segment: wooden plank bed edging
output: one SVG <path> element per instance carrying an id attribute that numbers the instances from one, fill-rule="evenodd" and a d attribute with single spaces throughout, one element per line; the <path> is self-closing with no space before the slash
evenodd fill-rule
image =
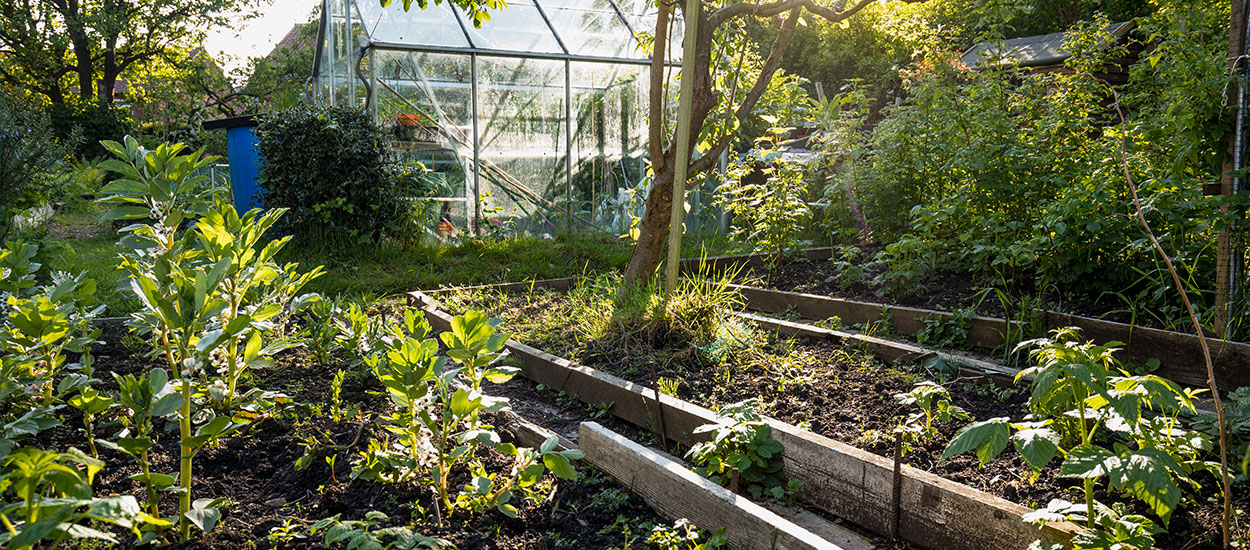
<path id="1" fill-rule="evenodd" d="M 615 479 L 630 491 L 640 495 L 661 514 L 674 518 L 685 518 L 705 529 L 724 529 L 732 547 L 747 550 L 849 550 L 819 537 L 755 503 L 696 474 L 683 465 L 607 429 L 594 422 L 581 423 L 579 434 L 580 447 L 588 461 Z"/>
<path id="2" fill-rule="evenodd" d="M 1000 550 L 1006 548 L 1026 548 L 1036 538 L 1053 543 L 1066 543 L 1078 527 L 1067 523 L 1050 524 L 1042 530 L 1020 519 L 1029 509 L 958 483 L 904 465 L 899 534 L 904 540 L 926 549 Z M 801 481 L 800 496 L 842 518 L 882 535 L 888 535 L 892 508 L 893 461 L 772 419 L 774 437 L 785 445 L 785 471 L 789 477 Z M 721 418 L 706 408 L 660 393 L 658 403 L 654 390 L 555 356 L 511 339 L 506 346 L 522 363 L 522 373 L 530 380 L 576 396 L 588 404 L 611 403 L 610 413 L 636 425 L 662 432 L 666 438 L 687 445 L 700 441 L 693 430 L 702 425 L 720 422 Z M 448 330 L 452 317 L 436 307 L 421 291 L 410 295 L 422 304 L 428 320 L 436 330 Z"/>
<path id="3" fill-rule="evenodd" d="M 929 357 L 937 357 L 949 365 L 959 368 L 964 376 L 981 377 L 988 376 L 996 385 L 1013 385 L 1019 370 L 992 362 L 940 351 L 922 346 L 820 327 L 747 313 L 737 312 L 735 316 L 753 323 L 767 330 L 786 336 L 802 337 L 832 340 L 843 346 L 858 347 L 868 351 L 884 361 L 896 363 L 918 363 Z"/>
<path id="4" fill-rule="evenodd" d="M 766 265 L 777 257 L 772 254 L 736 254 L 730 255 L 699 257 L 690 257 L 682 258 L 679 265 L 680 272 L 684 274 L 696 274 L 701 271 L 715 273 L 736 267 L 741 268 Z M 832 256 L 832 247 L 816 247 L 805 249 L 802 253 L 806 261 L 822 261 L 829 260 Z M 789 262 L 784 257 L 781 262 Z"/>
<path id="5" fill-rule="evenodd" d="M 843 550 L 874 550 L 873 545 L 857 534 L 841 526 L 832 523 L 803 509 L 786 507 L 778 504 L 766 504 L 763 506 L 773 513 Z M 552 432 L 509 410 L 504 416 L 501 429 L 511 433 L 513 437 L 524 446 L 537 448 L 550 437 L 557 435 Z M 684 511 L 653 506 L 661 515 L 671 520 L 689 516 Z M 706 525 L 696 522 L 700 526 L 714 529 L 729 525 L 747 525 L 739 518 L 733 518 L 725 523 L 710 523 Z M 578 449 L 576 445 L 560 436 L 557 450 Z M 664 453 L 656 451 L 656 454 L 668 460 L 675 460 Z M 635 485 L 619 480 L 624 488 Z M 587 460 L 595 464 L 594 457 L 588 453 Z M 702 501 L 695 503 L 702 505 Z"/>
<path id="6" fill-rule="evenodd" d="M 1207 380 L 1200 344 L 1197 335 L 1143 327 L 1073 315 L 1047 312 L 1047 328 L 1074 326 L 1081 329 L 1083 338 L 1102 343 L 1116 341 L 1124 343 L 1124 354 L 1133 362 L 1144 364 L 1151 359 L 1158 359 L 1161 367 L 1154 373 L 1182 384 L 1205 388 Z M 848 300 L 811 294 L 773 290 L 741 285 L 729 285 L 743 295 L 749 309 L 771 313 L 784 312 L 791 308 L 806 318 L 819 320 L 837 316 L 847 325 L 880 321 L 884 304 Z M 1250 344 L 1207 337 L 1215 367 L 1218 387 L 1225 392 L 1250 385 Z M 888 306 L 897 332 L 912 335 L 924 328 L 924 318 L 949 320 L 953 314 L 931 310 Z M 969 333 L 969 342 L 984 348 L 994 348 L 1003 345 L 1002 335 L 1009 322 L 999 318 L 972 317 Z"/>
<path id="7" fill-rule="evenodd" d="M 491 290 L 502 292 L 529 291 L 535 288 L 551 289 L 559 291 L 567 291 L 572 287 L 577 278 L 570 277 L 568 278 L 542 279 L 527 281 L 470 286 L 449 287 L 425 291 L 421 291 L 426 295 L 431 296 L 454 291 Z"/>
<path id="8" fill-rule="evenodd" d="M 804 293 L 781 291 L 750 286 L 733 284 L 729 286 L 741 293 L 749 309 L 770 313 L 782 313 L 792 308 L 805 318 L 816 320 L 839 317 L 845 326 L 870 323 L 883 320 L 883 310 L 887 308 L 892 315 L 895 331 L 905 334 L 914 334 L 925 328 L 925 318 L 931 318 L 937 320 L 948 321 L 954 317 L 950 312 L 902 307 L 877 303 L 856 301 Z M 1003 345 L 1003 335 L 1008 326 L 1006 320 L 986 317 L 971 317 L 968 337 L 969 342 L 982 347 L 993 349 Z"/>

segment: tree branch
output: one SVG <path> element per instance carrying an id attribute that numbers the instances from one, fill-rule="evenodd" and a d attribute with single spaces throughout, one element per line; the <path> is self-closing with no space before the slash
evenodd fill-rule
<path id="1" fill-rule="evenodd" d="M 667 33 L 670 9 L 661 1 L 658 5 L 657 19 L 653 41 L 652 61 L 650 68 L 649 113 L 649 146 L 653 172 L 657 173 L 662 170 L 664 161 L 664 137 L 666 126 L 663 121 L 664 109 L 663 85 L 667 42 Z"/>
<path id="2" fill-rule="evenodd" d="M 771 48 L 769 55 L 762 67 L 756 81 L 739 106 L 735 115 L 740 125 L 750 114 L 766 90 L 774 74 L 779 68 L 786 49 L 794 33 L 802 10 L 796 8 L 791 10 Z M 714 146 L 691 165 L 691 174 L 710 169 L 714 166 L 721 154 L 734 139 L 734 134 L 725 135 Z"/>

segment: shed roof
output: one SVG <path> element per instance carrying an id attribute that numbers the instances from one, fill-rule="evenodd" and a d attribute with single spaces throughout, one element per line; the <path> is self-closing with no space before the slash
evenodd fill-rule
<path id="1" fill-rule="evenodd" d="M 1049 34 L 1024 37 L 1000 41 L 989 41 L 976 44 L 961 57 L 961 61 L 968 66 L 974 68 L 999 66 L 1009 64 L 1016 64 L 1023 67 L 1036 67 L 1062 64 L 1071 54 L 1063 50 L 1065 32 L 1058 32 Z M 1133 20 L 1111 24 L 1106 29 L 1107 33 L 1117 41 L 1123 39 L 1136 25 Z"/>

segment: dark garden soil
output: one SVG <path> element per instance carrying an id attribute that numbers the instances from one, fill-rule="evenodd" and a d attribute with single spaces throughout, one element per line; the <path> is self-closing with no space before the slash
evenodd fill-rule
<path id="1" fill-rule="evenodd" d="M 863 282 L 844 286 L 839 283 L 833 263 L 826 261 L 800 261 L 777 266 L 774 270 L 756 268 L 744 270 L 738 278 L 746 284 L 781 290 L 904 307 L 945 311 L 964 309 L 974 310 L 981 316 L 1002 318 L 1008 314 L 1018 318 L 1020 311 L 1006 312 L 996 294 L 967 274 L 945 272 L 931 273 L 931 280 L 916 288 L 913 294 L 890 293 L 870 282 L 878 274 L 870 266 Z M 1055 296 L 1043 295 L 1043 299 L 1046 309 L 1122 323 L 1134 323 L 1155 328 L 1168 328 L 1151 324 L 1153 319 L 1146 317 L 1134 318 L 1119 298 L 1109 297 L 1100 302 L 1081 299 L 1062 301 Z M 1009 290 L 1013 296 L 1031 295 L 1036 291 L 1030 284 Z"/>
<path id="2" fill-rule="evenodd" d="M 893 395 L 909 391 L 917 381 L 939 379 L 917 366 L 885 366 L 864 352 L 849 350 L 824 341 L 784 340 L 758 333 L 763 342 L 752 352 L 743 351 L 718 357 L 678 339 L 662 341 L 640 337 L 578 343 L 574 327 L 541 321 L 542 315 L 551 315 L 562 295 L 552 291 L 536 291 L 528 296 L 490 297 L 491 314 L 504 319 L 503 329 L 515 333 L 526 343 L 570 360 L 654 388 L 657 379 L 677 382 L 676 397 L 714 408 L 757 397 L 764 414 L 886 457 L 893 455 L 892 429 L 909 414 L 920 410 L 896 403 Z M 948 441 L 965 422 L 937 424 L 941 435 L 913 447 L 903 459 L 906 464 L 1031 507 L 1044 507 L 1052 498 L 1078 502 L 1083 498 L 1079 482 L 1058 477 L 1058 460 L 1035 478 L 1024 460 L 1011 449 L 981 468 L 972 454 L 964 454 L 941 463 L 937 462 Z M 1199 505 L 1186 504 L 1171 518 L 1170 533 L 1159 536 L 1160 548 L 1217 548 L 1219 541 L 1219 506 L 1214 500 L 1215 479 L 1200 473 L 1198 480 L 1205 486 Z M 942 384 L 951 392 L 953 402 L 978 420 L 1005 416 L 1019 422 L 1027 413 L 1027 393 L 1022 389 L 1003 389 L 969 380 L 945 379 Z M 1099 488 L 1098 500 L 1107 502 L 1124 500 Z M 544 330 L 526 332 L 527 323 L 538 323 Z M 1237 505 L 1244 508 L 1250 501 L 1241 497 Z M 549 332 L 552 326 L 565 326 L 564 331 Z"/>
<path id="3" fill-rule="evenodd" d="M 542 498 L 521 508 L 518 518 L 508 518 L 496 512 L 473 514 L 463 511 L 439 527 L 431 491 L 415 484 L 389 485 L 349 479 L 352 459 L 371 437 L 385 438 L 382 430 L 353 418 L 333 423 L 329 413 L 330 380 L 340 365 L 321 365 L 302 349 L 282 353 L 275 367 L 254 373 L 250 384 L 286 394 L 296 403 L 289 412 L 254 421 L 243 431 L 202 452 L 194 461 L 194 498 L 225 498 L 229 503 L 217 528 L 187 544 L 174 544 L 170 548 L 238 549 L 249 548 L 322 548 L 321 535 L 271 541 L 271 529 L 308 526 L 320 519 L 338 515 L 344 520 L 361 520 L 368 511 L 379 511 L 390 517 L 382 526 L 413 525 L 419 533 L 448 540 L 461 549 L 547 549 L 575 547 L 601 549 L 628 546 L 628 540 L 647 535 L 648 523 L 659 524 L 663 521 L 638 497 L 617 488 L 610 479 L 585 464 L 578 464 L 582 477 L 574 483 L 549 475 L 540 483 Z M 156 365 L 121 346 L 126 331 L 115 323 L 104 331 L 105 344 L 94 348 L 100 388 L 117 388 L 107 370 L 122 374 L 141 374 Z M 127 479 L 139 470 L 127 456 L 101 448 L 106 467 L 96 479 L 96 495 L 132 494 L 142 499 L 141 485 Z M 341 391 L 344 403 L 359 405 L 367 419 L 390 406 L 372 375 L 358 380 L 348 375 Z M 41 434 L 40 446 L 62 450 L 71 445 L 86 450 L 80 426 L 82 416 L 68 412 L 62 426 Z M 326 443 L 350 446 L 339 453 L 333 471 L 323 458 L 332 452 L 320 451 L 310 467 L 299 472 L 292 466 L 305 453 L 304 439 L 315 434 Z M 153 452 L 154 472 L 177 472 L 177 429 L 162 435 L 159 448 Z M 492 472 L 511 468 L 511 459 L 491 452 L 476 457 Z M 171 495 L 162 498 L 162 514 L 167 518 L 177 515 L 177 499 Z M 120 428 L 116 424 L 99 426 L 96 433 L 110 436 Z M 469 477 L 462 471 L 452 486 L 465 484 Z"/>

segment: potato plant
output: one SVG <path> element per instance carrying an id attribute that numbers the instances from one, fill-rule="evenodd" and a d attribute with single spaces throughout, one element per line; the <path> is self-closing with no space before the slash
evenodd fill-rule
<path id="1" fill-rule="evenodd" d="M 1129 544 L 1142 549 L 1151 547 L 1155 530 L 1153 521 L 1095 501 L 1094 494 L 1098 480 L 1146 505 L 1165 526 L 1183 498 L 1182 484 L 1198 489 L 1195 472 L 1214 468 L 1200 457 L 1211 446 L 1208 435 L 1185 429 L 1177 419 L 1180 411 L 1194 412 L 1195 390 L 1184 390 L 1171 381 L 1152 375 L 1130 376 L 1114 358 L 1115 344 L 1102 346 L 1080 341 L 1077 329 L 1055 329 L 1051 337 L 1022 343 L 1024 347 L 1037 346 L 1031 354 L 1037 365 L 1021 371 L 1016 380 L 1032 376 L 1032 393 L 1028 402 L 1034 418 L 1015 423 L 1006 418 L 994 418 L 966 426 L 950 442 L 941 459 L 974 450 L 982 465 L 1003 452 L 1010 440 L 1031 468 L 1039 471 L 1058 455 L 1062 457 L 1060 476 L 1083 480 L 1084 504 L 1056 501 L 1027 519 L 1043 522 L 1069 519 L 1084 522 L 1086 529 L 1077 540 L 1078 548 L 1105 548 L 1104 543 Z"/>
<path id="2" fill-rule="evenodd" d="M 958 419 L 967 421 L 973 418 L 961 407 L 952 404 L 950 393 L 942 386 L 930 381 L 924 381 L 914 385 L 911 391 L 894 395 L 894 400 L 901 405 L 918 407 L 920 412 L 910 414 L 900 422 L 894 431 L 902 436 L 902 454 L 906 455 L 910 450 L 912 444 L 929 440 L 940 434 L 933 425 L 935 421 L 945 423 Z"/>
<path id="3" fill-rule="evenodd" d="M 718 413 L 727 418 L 728 422 L 701 426 L 695 430 L 695 434 L 712 433 L 711 439 L 693 446 L 687 454 L 695 465 L 694 471 L 723 486 L 732 486 L 736 478 L 743 482 L 746 490 L 755 498 L 785 498 L 794 492 L 797 482 L 786 480 L 782 471 L 783 466 L 782 453 L 784 449 L 781 443 L 772 438 L 771 428 L 757 412 L 758 400 L 750 399 L 724 407 Z"/>

